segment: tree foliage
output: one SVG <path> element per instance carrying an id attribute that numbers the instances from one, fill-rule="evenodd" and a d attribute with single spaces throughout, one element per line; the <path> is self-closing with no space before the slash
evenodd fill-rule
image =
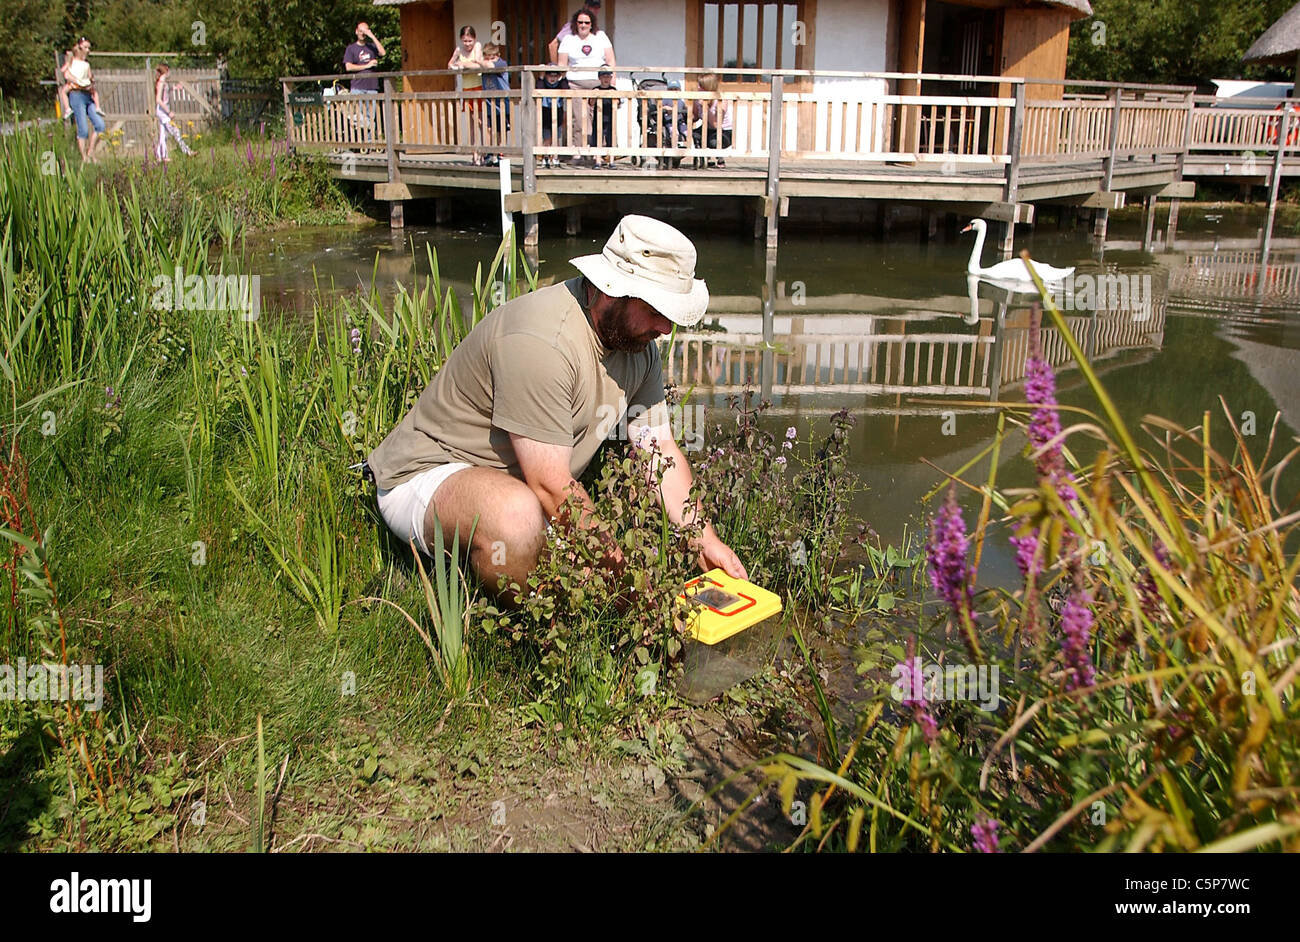
<path id="1" fill-rule="evenodd" d="M 1293 70 L 1290 66 L 1244 66 L 1241 60 L 1249 46 L 1294 4 L 1294 0 L 1093 0 L 1094 17 L 1077 21 L 1071 27 L 1067 76 L 1078 79 L 1196 85 L 1207 89 L 1212 78 L 1291 78 Z"/>
<path id="2" fill-rule="evenodd" d="M 289 74 L 341 73 L 344 49 L 354 38 L 355 22 L 365 19 L 386 47 L 385 67 L 397 68 L 400 63 L 398 12 L 394 6 L 375 7 L 369 0 L 0 0 L 0 36 L 7 54 L 0 63 L 0 90 L 7 96 L 34 97 L 39 79 L 53 77 L 56 55 L 69 48 L 75 37 L 85 34 L 99 51 L 174 52 L 212 63 L 218 56 L 227 63 L 229 74 L 242 77 L 272 77 Z"/>

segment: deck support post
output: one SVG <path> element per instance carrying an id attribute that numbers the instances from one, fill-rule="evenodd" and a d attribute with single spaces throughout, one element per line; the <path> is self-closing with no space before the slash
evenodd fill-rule
<path id="1" fill-rule="evenodd" d="M 433 201 L 434 205 L 435 224 L 440 225 L 446 224 L 450 221 L 451 213 L 451 199 L 448 197 L 434 197 Z"/>
<path id="2" fill-rule="evenodd" d="M 522 150 L 521 181 L 522 191 L 526 196 L 536 193 L 536 162 L 534 154 L 536 143 L 537 122 L 535 116 L 535 74 L 531 71 L 524 71 L 521 78 L 521 95 L 518 119 L 522 130 L 521 137 Z M 523 234 L 522 243 L 525 248 L 537 247 L 539 236 L 538 215 L 534 213 L 525 213 L 523 217 Z"/>
<path id="3" fill-rule="evenodd" d="M 579 206 L 575 205 L 566 208 L 565 213 L 565 231 L 567 236 L 578 236 L 581 232 L 581 211 Z"/>
<path id="4" fill-rule="evenodd" d="M 1194 92 L 1189 92 L 1186 98 L 1184 132 L 1182 149 L 1176 157 L 1175 183 L 1183 180 L 1186 156 L 1189 152 L 1191 143 L 1194 117 Z M 1180 198 L 1174 197 L 1171 201 L 1165 233 L 1165 246 L 1167 250 L 1171 250 L 1176 235 L 1180 204 Z"/>
<path id="5" fill-rule="evenodd" d="M 1155 195 L 1146 195 L 1144 199 L 1144 232 L 1142 246 L 1142 252 L 1150 252 L 1152 246 L 1155 212 L 1157 201 Z"/>
<path id="6" fill-rule="evenodd" d="M 383 86 L 382 116 L 388 183 L 401 183 L 402 179 L 396 155 L 397 139 L 400 133 L 397 124 L 393 99 L 394 86 L 392 77 L 385 77 Z M 404 229 L 404 209 L 402 200 L 392 200 L 390 204 L 390 229 Z"/>
<path id="7" fill-rule="evenodd" d="M 1008 155 L 1009 159 L 1006 182 L 1004 190 L 1004 202 L 1013 205 L 1017 202 L 1026 105 L 1025 86 L 1022 80 L 1016 84 L 1014 90 L 1014 105 L 1012 113 L 1008 146 Z M 1015 215 L 1005 225 L 999 248 L 1003 261 L 1012 257 L 1015 226 Z"/>
<path id="8" fill-rule="evenodd" d="M 1291 103 L 1285 100 L 1279 123 L 1276 151 L 1270 181 L 1268 210 L 1262 233 L 1260 252 L 1263 260 L 1266 260 L 1271 248 L 1272 233 L 1283 169 L 1283 163 L 1291 117 Z"/>
<path id="9" fill-rule="evenodd" d="M 784 80 L 782 76 L 772 75 L 770 86 L 767 181 L 766 190 L 766 248 L 772 252 L 778 247 L 778 223 L 780 211 L 779 173 L 781 148 L 783 139 L 782 101 Z"/>
<path id="10" fill-rule="evenodd" d="M 286 81 L 282 81 L 282 87 L 285 116 L 285 131 L 286 153 L 290 155 L 294 153 L 294 126 L 292 112 L 290 105 L 290 82 Z"/>
<path id="11" fill-rule="evenodd" d="M 1122 105 L 1123 86 L 1113 89 L 1114 102 L 1111 114 L 1108 157 L 1103 158 L 1103 184 L 1101 189 L 1106 192 L 1111 191 L 1120 130 L 1120 113 Z M 1094 239 L 1099 242 L 1105 241 L 1108 225 L 1108 210 L 1103 208 L 1096 213 L 1094 221 Z"/>

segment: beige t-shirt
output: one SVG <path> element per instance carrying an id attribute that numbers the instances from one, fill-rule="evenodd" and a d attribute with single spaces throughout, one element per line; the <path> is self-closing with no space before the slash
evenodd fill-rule
<path id="1" fill-rule="evenodd" d="M 504 470 L 523 480 L 509 432 L 540 442 L 573 447 L 570 472 L 579 478 L 605 438 L 617 437 L 623 428 L 656 428 L 668 425 L 660 355 L 654 342 L 635 354 L 609 350 L 601 343 L 579 298 L 584 280 L 580 277 L 516 298 L 491 312 L 462 340 L 411 410 L 367 459 L 380 489 L 388 489 L 435 465 L 458 462 Z"/>

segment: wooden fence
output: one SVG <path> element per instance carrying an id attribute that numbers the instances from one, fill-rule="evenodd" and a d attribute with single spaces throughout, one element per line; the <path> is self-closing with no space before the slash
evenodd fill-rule
<path id="1" fill-rule="evenodd" d="M 157 135 L 154 96 L 154 70 L 144 67 L 125 69 L 95 69 L 93 74 L 108 131 L 122 130 L 123 146 L 130 148 L 151 144 Z M 168 80 L 174 85 L 169 102 L 176 125 L 185 133 L 206 127 L 219 118 L 221 111 L 221 83 L 219 71 L 212 69 L 192 69 L 172 68 Z"/>

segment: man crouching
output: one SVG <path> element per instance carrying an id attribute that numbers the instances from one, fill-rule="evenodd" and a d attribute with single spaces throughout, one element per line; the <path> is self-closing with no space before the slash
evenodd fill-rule
<path id="1" fill-rule="evenodd" d="M 658 498 L 670 521 L 679 525 L 700 519 L 700 505 L 686 506 L 693 478 L 687 460 L 672 435 L 656 339 L 678 325 L 690 328 L 702 318 L 709 300 L 705 282 L 694 278 L 697 250 L 676 228 L 646 216 L 624 216 L 600 253 L 570 260 L 582 275 L 514 299 L 491 312 L 457 346 L 412 409 L 372 453 L 367 462 L 377 484 L 380 515 L 397 536 L 428 555 L 438 520 L 448 547 L 458 529 L 462 540 L 474 529 L 468 560 L 482 583 L 493 591 L 526 582 L 544 546 L 548 525 L 583 526 L 593 501 L 578 482 L 611 427 L 610 416 L 627 421 L 629 439 L 644 446 L 655 440 L 667 465 Z M 696 548 L 702 570 L 720 567 L 735 578 L 747 576 L 741 561 L 706 522 Z M 580 503 L 580 520 L 562 519 L 561 506 L 572 493 Z M 622 565 L 617 548 L 611 548 L 611 564 Z"/>

